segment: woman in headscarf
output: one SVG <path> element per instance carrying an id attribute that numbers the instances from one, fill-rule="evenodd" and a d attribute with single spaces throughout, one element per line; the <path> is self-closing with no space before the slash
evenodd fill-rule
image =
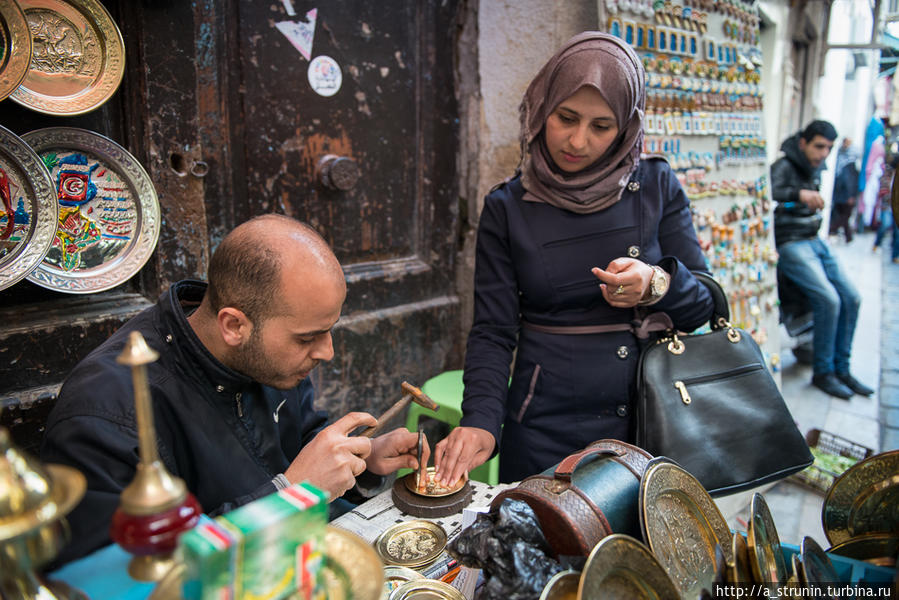
<path id="1" fill-rule="evenodd" d="M 661 158 L 641 158 L 645 95 L 643 66 L 633 51 L 620 39 L 598 32 L 584 32 L 571 39 L 545 64 L 528 87 L 520 108 L 522 159 L 520 172 L 487 195 L 480 218 L 476 253 L 474 319 L 465 357 L 463 415 L 460 425 L 436 447 L 436 459 L 443 481 L 456 481 L 464 472 L 483 463 L 500 448 L 500 481 L 515 481 L 542 471 L 599 438 L 632 441 L 631 409 L 636 393 L 636 371 L 640 349 L 632 326 L 635 317 L 654 311 L 667 312 L 678 330 L 690 331 L 708 321 L 713 310 L 710 294 L 690 273 L 707 267 L 694 231 L 687 197 L 668 164 Z M 508 369 L 515 355 L 511 383 Z"/>

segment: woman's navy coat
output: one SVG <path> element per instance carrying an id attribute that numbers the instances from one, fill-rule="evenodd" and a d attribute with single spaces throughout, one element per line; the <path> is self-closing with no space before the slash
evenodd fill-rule
<path id="1" fill-rule="evenodd" d="M 662 266 L 672 277 L 668 293 L 647 311 L 666 311 L 678 329 L 689 332 L 709 320 L 713 305 L 707 290 L 689 272 L 707 269 L 692 223 L 688 200 L 668 163 L 660 159 L 643 159 L 619 202 L 596 213 L 576 214 L 544 203 L 525 201 L 519 176 L 497 188 L 486 197 L 479 225 L 476 255 L 474 322 L 468 339 L 464 377 L 463 425 L 488 429 L 500 443 L 500 480 L 515 481 L 540 472 L 597 439 L 608 438 L 632 441 L 630 417 L 636 393 L 636 373 L 640 346 L 634 334 L 627 332 L 575 335 L 548 334 L 521 327 L 522 320 L 541 325 L 566 326 L 620 324 L 634 320 L 634 309 L 613 308 L 604 300 L 591 267 L 605 268 L 616 257 L 631 257 Z M 513 355 L 515 362 L 510 384 L 509 376 Z"/>

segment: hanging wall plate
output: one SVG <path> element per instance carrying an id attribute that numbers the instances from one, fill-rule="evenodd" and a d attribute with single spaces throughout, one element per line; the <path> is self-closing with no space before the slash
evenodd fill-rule
<path id="1" fill-rule="evenodd" d="M 0 100 L 4 99 L 18 87 L 26 75 L 30 65 L 32 53 L 32 39 L 25 14 L 16 0 L 0 0 Z"/>
<path id="2" fill-rule="evenodd" d="M 0 125 L 0 290 L 7 288 L 28 276 L 42 261 L 52 245 L 56 229 L 58 211 L 56 197 L 51 177 L 40 158 L 26 142 Z"/>
<path id="3" fill-rule="evenodd" d="M 124 42 L 118 28 L 110 15 L 98 0 L 18 0 L 25 14 L 32 35 L 32 55 L 30 67 L 21 85 L 9 95 L 12 100 L 38 112 L 54 115 L 78 115 L 95 109 L 111 97 L 121 82 L 124 71 Z"/>
<path id="4" fill-rule="evenodd" d="M 22 137 L 42 159 L 50 172 L 59 208 L 56 235 L 51 248 L 42 262 L 28 277 L 29 281 L 48 289 L 75 294 L 98 292 L 112 288 L 128 280 L 146 263 L 155 248 L 160 229 L 160 210 L 156 192 L 148 175 L 136 158 L 117 143 L 99 134 L 82 129 L 58 127 L 29 132 Z"/>

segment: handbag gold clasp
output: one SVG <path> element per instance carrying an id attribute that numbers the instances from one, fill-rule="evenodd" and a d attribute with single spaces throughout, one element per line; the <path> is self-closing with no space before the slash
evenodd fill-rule
<path id="1" fill-rule="evenodd" d="M 678 380 L 674 382 L 674 385 L 680 393 L 682 400 L 685 405 L 689 405 L 692 401 L 688 391 L 684 383 Z"/>
<path id="2" fill-rule="evenodd" d="M 678 338 L 676 334 L 672 334 L 672 338 L 667 347 L 668 351 L 675 355 L 679 355 L 683 353 L 685 349 L 684 343 Z"/>
<path id="3" fill-rule="evenodd" d="M 741 335 L 735 328 L 731 327 L 728 329 L 727 336 L 728 340 L 733 343 L 737 343 L 741 340 Z"/>

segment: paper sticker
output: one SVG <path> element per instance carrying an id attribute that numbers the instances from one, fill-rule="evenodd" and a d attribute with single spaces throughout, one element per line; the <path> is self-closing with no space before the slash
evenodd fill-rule
<path id="1" fill-rule="evenodd" d="M 335 60 L 328 56 L 320 55 L 311 61 L 308 70 L 307 74 L 310 85 L 315 92 L 322 96 L 328 97 L 337 93 L 341 87 L 342 81 L 342 74 L 339 66 Z"/>
<path id="2" fill-rule="evenodd" d="M 278 29 L 305 58 L 309 60 L 311 56 L 317 13 L 317 9 L 314 8 L 306 13 L 307 22 L 284 21 L 275 23 L 275 25 Z"/>

